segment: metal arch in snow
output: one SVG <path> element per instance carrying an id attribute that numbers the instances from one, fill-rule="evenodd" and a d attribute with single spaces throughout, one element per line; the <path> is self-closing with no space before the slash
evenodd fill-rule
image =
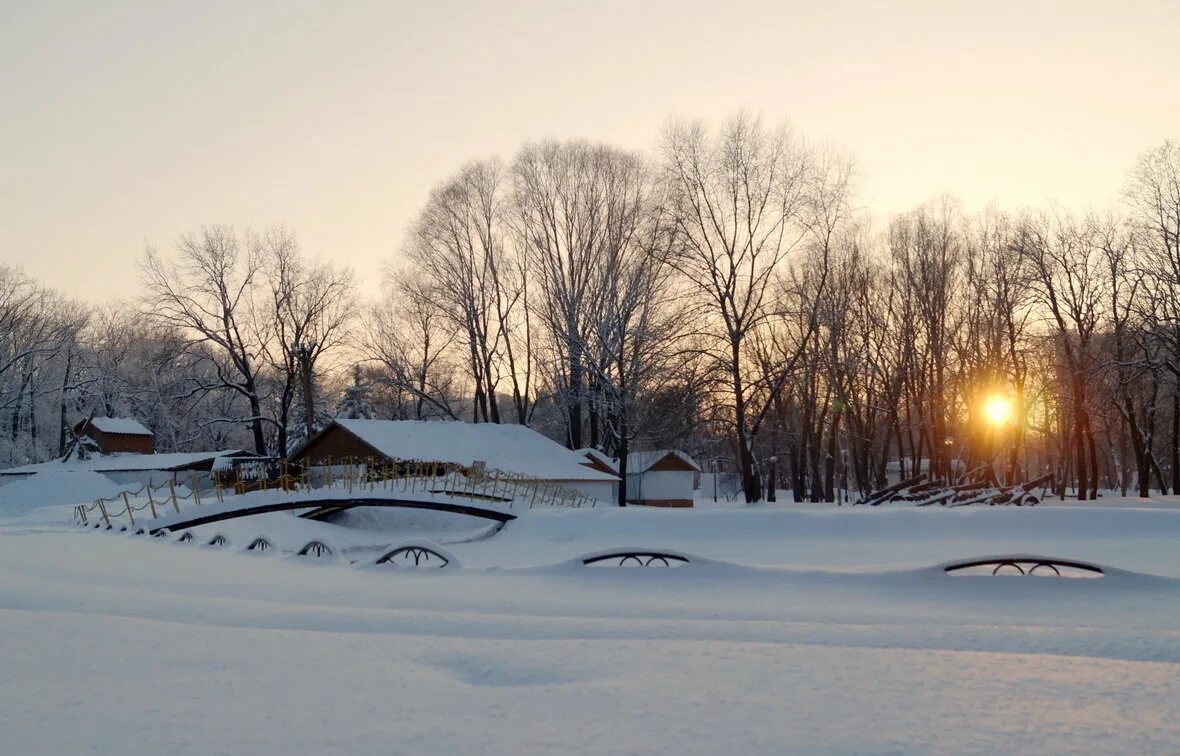
<path id="1" fill-rule="evenodd" d="M 583 565 L 591 565 L 618 560 L 616 566 L 623 567 L 631 564 L 642 567 L 650 567 L 657 562 L 666 567 L 671 567 L 673 562 L 687 565 L 691 561 L 685 556 L 675 553 L 651 551 L 619 551 L 592 555 L 582 559 Z"/>
<path id="2" fill-rule="evenodd" d="M 258 552 L 263 552 L 274 548 L 274 543 L 264 536 L 260 536 L 251 541 L 246 547 L 245 551 Z"/>
<path id="3" fill-rule="evenodd" d="M 320 558 L 333 555 L 334 551 L 331 547 L 319 540 L 312 540 L 303 546 L 297 553 L 298 556 L 310 556 Z"/>
<path id="4" fill-rule="evenodd" d="M 1050 570 L 1056 576 L 1062 576 L 1061 568 L 1075 570 L 1097 576 L 1105 576 L 1105 571 L 1101 566 L 1091 563 L 1051 557 L 1031 555 L 984 557 L 954 562 L 944 565 L 942 570 L 947 574 L 979 567 L 992 567 L 992 575 L 996 575 L 1005 567 L 1015 568 L 1022 576 L 1038 574 L 1039 569 L 1042 575 Z"/>
<path id="5" fill-rule="evenodd" d="M 347 499 L 320 499 L 294 498 L 289 500 L 220 511 L 211 513 L 203 513 L 196 507 L 189 511 L 194 515 L 189 518 L 170 518 L 167 522 L 151 529 L 150 533 L 166 528 L 175 531 L 212 523 L 272 512 L 311 509 L 300 516 L 310 519 L 317 519 L 333 513 L 357 507 L 405 508 L 461 514 L 506 523 L 516 519 L 516 515 L 499 509 L 444 501 L 420 501 L 412 499 L 397 499 L 377 497 L 359 497 Z"/>
<path id="6" fill-rule="evenodd" d="M 416 545 L 406 545 L 391 550 L 376 560 L 375 564 L 392 564 L 396 566 L 409 566 L 408 559 L 413 559 L 413 567 L 419 567 L 426 566 L 444 568 L 451 562 L 446 556 L 428 547 Z M 424 564 L 433 560 L 439 564 Z M 399 557 L 404 558 L 404 562 L 396 561 Z"/>

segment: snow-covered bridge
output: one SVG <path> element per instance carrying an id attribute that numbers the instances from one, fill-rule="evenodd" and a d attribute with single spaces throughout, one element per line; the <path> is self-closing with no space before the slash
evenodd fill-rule
<path id="1" fill-rule="evenodd" d="M 459 495 L 421 491 L 411 493 L 383 490 L 358 492 L 318 490 L 313 489 L 307 492 L 263 491 L 228 497 L 223 501 L 215 501 L 208 505 L 184 507 L 179 513 L 170 513 L 138 523 L 139 527 L 152 534 L 165 530 L 180 530 L 221 521 L 267 513 L 285 511 L 299 512 L 301 516 L 314 519 L 358 506 L 408 508 L 461 514 L 505 523 L 517 517 L 511 510 L 512 501 L 481 501 Z"/>
<path id="2" fill-rule="evenodd" d="M 173 483 L 156 488 L 148 486 L 75 508 L 75 519 L 81 524 L 157 533 L 272 512 L 289 511 L 314 520 L 355 507 L 406 508 L 462 514 L 503 523 L 516 519 L 515 510 L 538 507 L 597 507 L 598 501 L 552 483 L 522 477 L 466 473 L 460 470 L 431 466 L 427 475 L 422 468 L 412 474 L 383 476 L 360 467 L 362 474 L 329 478 L 326 485 L 312 486 L 310 477 L 291 477 L 273 482 L 274 488 L 243 493 L 220 487 L 203 491 L 178 489 Z"/>

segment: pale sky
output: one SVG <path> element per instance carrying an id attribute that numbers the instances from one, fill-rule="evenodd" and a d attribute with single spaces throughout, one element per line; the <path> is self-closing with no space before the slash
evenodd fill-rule
<path id="1" fill-rule="evenodd" d="M 669 115 L 721 120 L 743 107 L 773 122 L 786 118 L 808 139 L 831 144 L 854 155 L 861 175 L 859 201 L 881 220 L 943 192 L 956 193 L 971 210 L 995 200 L 1003 207 L 1108 205 L 1138 153 L 1180 133 L 1180 2 L 1166 0 L 975 2 L 957 0 L 578 2 L 159 2 L 23 3 L 12 0 L 0 4 L 0 261 L 17 263 L 44 282 L 92 300 L 133 296 L 145 241 L 170 249 L 177 235 L 212 222 L 259 228 L 279 222 L 297 229 L 306 252 L 351 263 L 374 292 L 381 262 L 397 254 L 407 227 L 433 186 L 468 159 L 511 155 L 528 139 L 584 137 L 649 150 Z"/>

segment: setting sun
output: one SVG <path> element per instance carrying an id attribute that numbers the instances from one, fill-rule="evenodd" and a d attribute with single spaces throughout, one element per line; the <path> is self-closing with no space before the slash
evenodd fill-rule
<path id="1" fill-rule="evenodd" d="M 1008 423 L 1013 414 L 1012 402 L 1003 396 L 993 395 L 987 398 L 983 406 L 983 412 L 988 423 L 994 426 L 1000 426 Z"/>

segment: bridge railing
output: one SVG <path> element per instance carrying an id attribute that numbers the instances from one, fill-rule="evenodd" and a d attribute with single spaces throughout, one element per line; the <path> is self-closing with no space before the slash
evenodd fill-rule
<path id="1" fill-rule="evenodd" d="M 581 508 L 597 506 L 598 500 L 557 483 L 526 475 L 448 463 L 350 458 L 326 458 L 323 464 L 298 468 L 283 461 L 276 464 L 252 463 L 235 467 L 232 472 L 195 473 L 184 479 L 173 478 L 158 486 L 146 483 L 136 490 L 127 491 L 73 508 L 75 521 L 82 526 L 99 519 L 108 526 L 126 516 L 130 525 L 135 527 L 137 519 L 155 519 L 167 512 L 180 513 L 182 502 L 202 506 L 201 483 L 212 479 L 212 487 L 206 489 L 204 496 L 222 502 L 231 497 L 267 490 L 300 491 L 345 489 L 349 492 L 400 491 L 404 493 L 477 499 L 508 506 Z"/>

